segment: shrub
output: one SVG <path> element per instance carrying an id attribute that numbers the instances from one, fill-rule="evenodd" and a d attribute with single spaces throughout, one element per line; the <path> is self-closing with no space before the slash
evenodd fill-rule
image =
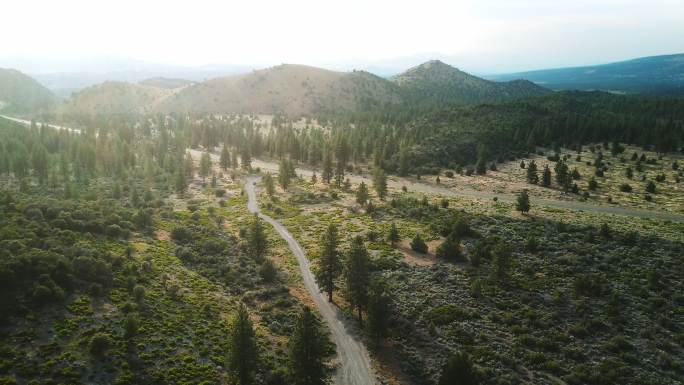
<path id="1" fill-rule="evenodd" d="M 604 283 L 605 279 L 602 275 L 594 273 L 587 273 L 576 276 L 574 281 L 573 286 L 575 294 L 579 295 L 597 297 L 603 294 L 604 288 Z"/>
<path id="2" fill-rule="evenodd" d="M 103 357 L 112 344 L 112 339 L 110 335 L 106 333 L 97 333 L 92 337 L 89 350 L 92 355 L 99 358 Z"/>
<path id="3" fill-rule="evenodd" d="M 460 243 L 455 235 L 451 235 L 446 238 L 447 239 L 437 247 L 436 254 L 437 257 L 450 261 L 456 261 L 460 262 L 465 260 L 461 252 L 460 247 Z"/>
<path id="4" fill-rule="evenodd" d="M 278 272 L 276 267 L 273 262 L 269 259 L 265 259 L 259 268 L 259 274 L 264 281 L 270 283 L 275 281 L 277 277 Z"/>
<path id="5" fill-rule="evenodd" d="M 184 227 L 175 227 L 171 232 L 171 238 L 177 243 L 182 244 L 186 244 L 192 241 L 192 234 L 188 228 Z"/>
<path id="6" fill-rule="evenodd" d="M 625 184 L 620 185 L 620 191 L 623 192 L 630 192 L 632 191 L 632 187 L 628 184 L 624 183 Z"/>
<path id="7" fill-rule="evenodd" d="M 410 243 L 411 249 L 417 252 L 422 253 L 424 254 L 428 252 L 428 247 L 427 245 L 420 236 L 421 235 L 417 234 L 415 236 Z"/>
<path id="8" fill-rule="evenodd" d="M 215 190 L 215 196 L 218 197 L 224 197 L 226 192 L 226 190 L 222 188 L 219 188 Z"/>

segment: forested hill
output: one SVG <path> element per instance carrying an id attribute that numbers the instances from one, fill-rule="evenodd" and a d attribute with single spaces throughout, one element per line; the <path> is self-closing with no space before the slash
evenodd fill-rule
<path id="1" fill-rule="evenodd" d="M 493 82 L 469 74 L 437 60 L 433 60 L 412 68 L 401 74 L 392 77 L 391 81 L 397 84 L 402 91 L 405 102 L 413 107 L 419 106 L 428 107 L 452 104 L 472 104 L 498 102 L 548 94 L 552 91 L 525 80 L 515 80 L 503 82 Z"/>
<path id="2" fill-rule="evenodd" d="M 478 145 L 486 149 L 488 161 L 493 161 L 507 153 L 531 151 L 536 146 L 565 146 L 570 147 L 593 142 L 621 142 L 654 147 L 657 151 L 666 152 L 678 150 L 684 141 L 684 101 L 620 96 L 599 92 L 577 92 L 567 91 L 542 97 L 493 105 L 489 104 L 449 108 L 425 114 L 408 123 L 408 130 L 419 138 L 412 154 L 418 163 L 439 165 L 456 164 L 467 164 L 475 159 Z"/>
<path id="3" fill-rule="evenodd" d="M 0 68 L 0 111 L 9 112 L 30 112 L 48 109 L 57 103 L 57 98 L 46 88 L 41 85 L 32 78 L 16 70 Z"/>
<path id="4" fill-rule="evenodd" d="M 630 93 L 637 93 L 668 96 L 684 96 L 684 54 L 676 54 L 647 57 L 601 65 L 566 68 L 550 69 L 502 75 L 491 77 L 496 80 L 526 79 L 555 90 L 573 89 L 582 90 L 606 90 Z"/>

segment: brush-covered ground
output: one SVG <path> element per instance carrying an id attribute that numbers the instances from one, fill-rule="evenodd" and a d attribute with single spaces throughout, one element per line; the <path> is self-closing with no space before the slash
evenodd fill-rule
<path id="1" fill-rule="evenodd" d="M 550 149 L 541 149 L 538 153 L 520 158 L 514 158 L 496 164 L 496 171 L 488 170 L 484 176 L 466 175 L 466 169 L 461 170 L 461 174 L 452 171 L 453 177 L 440 174 L 440 184 L 445 187 L 464 188 L 501 193 L 516 193 L 526 188 L 531 195 L 542 198 L 564 200 L 578 200 L 596 204 L 607 204 L 640 209 L 684 213 L 684 155 L 674 153 L 662 154 L 629 145 L 620 145 L 618 154 L 611 152 L 612 145 L 594 145 L 581 147 L 580 151 L 563 148 L 556 152 Z M 577 184 L 577 191 L 566 190 L 555 180 L 557 159 L 563 159 L 570 174 L 576 169 L 578 173 L 572 180 L 570 185 Z M 527 183 L 527 166 L 532 160 L 536 163 L 539 180 L 537 184 Z M 546 165 L 550 168 L 552 176 L 551 186 L 546 187 L 541 186 L 542 172 Z M 435 176 L 423 176 L 421 181 L 435 184 Z M 655 184 L 655 192 L 647 192 L 647 185 L 650 181 Z M 593 178 L 596 182 L 596 187 L 592 189 L 589 184 Z M 624 185 L 629 185 L 631 191 L 625 191 Z M 597 168 L 597 161 L 600 157 L 601 161 Z M 627 175 L 631 168 L 631 178 Z"/>
<path id="2" fill-rule="evenodd" d="M 164 180 L 156 184 L 131 176 L 122 189 L 116 188 L 108 178 L 99 178 L 65 196 L 65 191 L 35 184 L 24 185 L 19 191 L 17 184 L 4 179 L 0 200 L 0 285 L 2 289 L 0 324 L 0 384 L 234 384 L 226 366 L 229 323 L 240 302 L 246 303 L 257 334 L 260 362 L 256 380 L 264 384 L 279 378 L 287 361 L 287 345 L 297 314 L 307 298 L 299 278 L 296 262 L 283 241 L 268 229 L 269 251 L 265 258 L 273 263 L 255 261 L 246 250 L 244 236 L 253 218 L 246 210 L 246 200 L 239 186 L 228 176 L 219 175 L 216 188 L 195 178 L 184 195 L 172 194 Z"/>
<path id="3" fill-rule="evenodd" d="M 362 235 L 372 256 L 373 277 L 383 281 L 392 297 L 393 312 L 389 336 L 383 343 L 367 342 L 382 371 L 395 373 L 390 382 L 422 384 L 435 384 L 447 355 L 456 350 L 468 351 L 487 384 L 679 384 L 684 375 L 684 224 L 571 211 L 535 206 L 533 195 L 530 215 L 517 214 L 512 204 L 466 198 L 446 198 L 392 190 L 384 202 L 374 197 L 371 211 L 355 203 L 354 192 L 358 185 L 340 189 L 301 178 L 285 191 L 279 188 L 272 198 L 262 191 L 261 206 L 285 224 L 315 262 L 322 232 L 331 222 L 337 226 L 344 250 L 353 235 Z M 459 239 L 460 257 L 446 261 L 434 254 L 449 232 Z M 408 242 L 419 233 L 429 246 L 427 254 L 412 251 Z M 393 245 L 386 239 L 392 222 L 397 226 L 401 240 Z M 614 159 L 608 167 L 618 174 L 623 162 Z M 676 195 L 663 185 L 663 198 Z M 338 293 L 335 300 L 343 307 L 348 306 Z M 604 181 L 604 192 L 616 194 Z M 506 264 L 506 249 L 511 260 Z"/>

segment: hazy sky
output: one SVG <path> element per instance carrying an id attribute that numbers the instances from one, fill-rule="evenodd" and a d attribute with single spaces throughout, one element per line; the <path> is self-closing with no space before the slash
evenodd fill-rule
<path id="1" fill-rule="evenodd" d="M 395 1 L 351 0 L 273 0 L 219 1 L 197 0 L 173 1 L 124 0 L 108 1 L 84 0 L 4 0 L 2 7 L 0 67 L 3 59 L 13 57 L 51 59 L 103 56 L 123 57 L 152 62 L 179 65 L 222 63 L 261 67 L 283 63 L 301 63 L 341 69 L 402 66 L 435 56 L 464 69 L 480 74 L 549 67 L 599 63 L 647 55 L 684 52 L 684 0 L 454 0 L 450 1 L 428 0 Z"/>

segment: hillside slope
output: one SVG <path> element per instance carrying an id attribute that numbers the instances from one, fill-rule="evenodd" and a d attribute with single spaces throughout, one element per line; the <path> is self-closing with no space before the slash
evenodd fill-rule
<path id="1" fill-rule="evenodd" d="M 389 79 L 400 87 L 407 103 L 420 106 L 454 104 L 472 104 L 498 102 L 549 94 L 549 90 L 525 80 L 515 80 L 507 82 L 495 82 L 476 77 L 437 60 L 433 60 L 412 68 L 401 74 L 395 76 Z"/>
<path id="2" fill-rule="evenodd" d="M 173 93 L 172 89 L 122 82 L 117 82 L 111 81 L 87 88 L 73 95 L 71 99 L 58 108 L 59 113 L 66 115 L 74 114 L 81 115 L 104 114 L 137 113 L 147 113 L 152 111 L 158 103 Z"/>
<path id="3" fill-rule="evenodd" d="M 291 115 L 303 115 L 334 108 L 340 110 L 356 110 L 379 104 L 395 104 L 401 101 L 396 88 L 383 79 L 365 72 L 336 72 L 308 66 L 286 64 L 258 71 L 247 74 L 213 79 L 188 87 L 160 104 L 160 111 L 169 112 L 254 113 L 281 113 Z"/>
<path id="4" fill-rule="evenodd" d="M 0 111 L 9 112 L 24 112 L 48 109 L 56 103 L 57 99 L 51 92 L 32 78 L 16 70 L 0 68 Z"/>
<path id="5" fill-rule="evenodd" d="M 492 78 L 496 80 L 506 80 L 514 78 L 526 79 L 552 89 L 604 90 L 631 93 L 639 93 L 680 96 L 684 96 L 684 54 L 676 54 L 641 58 L 602 65 L 551 69 L 501 75 Z"/>

